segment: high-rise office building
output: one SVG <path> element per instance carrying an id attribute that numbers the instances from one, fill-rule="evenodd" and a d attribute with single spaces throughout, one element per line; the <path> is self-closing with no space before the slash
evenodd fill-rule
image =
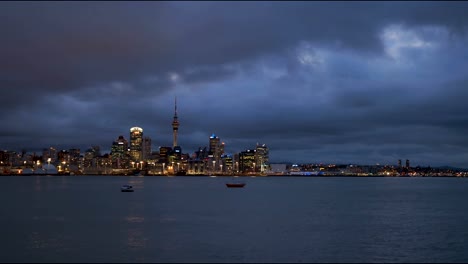
<path id="1" fill-rule="evenodd" d="M 117 140 L 112 143 L 111 152 L 112 153 L 110 153 L 113 159 L 120 158 L 124 157 L 127 153 L 128 151 L 128 141 L 121 135 L 120 135 Z"/>
<path id="2" fill-rule="evenodd" d="M 410 162 L 408 158 L 406 161 L 406 168 L 410 168 Z"/>
<path id="3" fill-rule="evenodd" d="M 264 144 L 261 145 L 257 143 L 256 148 L 255 157 L 255 161 L 256 171 L 263 172 L 265 171 L 268 165 L 269 161 L 269 152 L 268 147 Z"/>
<path id="4" fill-rule="evenodd" d="M 124 137 L 125 136 L 120 135 L 117 140 L 112 143 L 111 151 L 110 156 L 113 168 L 124 168 L 129 165 L 130 160 L 128 142 Z"/>
<path id="5" fill-rule="evenodd" d="M 216 157 L 220 156 L 219 152 L 220 148 L 219 144 L 220 142 L 220 138 L 218 137 L 213 133 L 209 138 L 209 150 L 212 155 L 216 158 Z"/>
<path id="6" fill-rule="evenodd" d="M 254 166 L 255 160 L 255 154 L 256 150 L 245 150 L 247 151 L 240 152 L 238 157 L 239 161 L 239 165 L 238 163 L 240 173 L 241 172 L 253 172 L 257 171 L 255 169 L 256 163 Z"/>
<path id="7" fill-rule="evenodd" d="M 177 101 L 175 97 L 175 111 L 173 120 L 172 124 L 173 130 L 173 147 L 174 147 L 178 146 L 177 137 L 178 133 L 179 123 L 177 113 Z"/>
<path id="8" fill-rule="evenodd" d="M 133 161 L 139 162 L 142 161 L 142 151 L 143 133 L 143 129 L 139 127 L 132 127 L 130 130 L 130 155 Z"/>
<path id="9" fill-rule="evenodd" d="M 159 150 L 159 162 L 162 163 L 166 163 L 166 166 L 169 162 L 169 154 L 170 156 L 172 152 L 172 148 L 170 147 L 160 147 Z"/>
<path id="10" fill-rule="evenodd" d="M 228 155 L 224 154 L 221 157 L 221 164 L 223 165 L 221 169 L 222 172 L 233 172 L 234 167 L 233 166 L 233 159 L 232 155 Z"/>
<path id="11" fill-rule="evenodd" d="M 219 156 L 221 156 L 225 154 L 225 144 L 224 142 L 221 142 L 220 146 L 219 144 L 219 149 L 218 153 L 219 151 Z"/>
<path id="12" fill-rule="evenodd" d="M 212 163 L 210 165 L 212 170 L 214 171 L 218 171 L 220 167 L 219 167 L 221 159 L 220 149 L 220 138 L 218 137 L 213 133 L 210 137 L 209 140 L 209 157 L 211 157 L 211 161 Z"/>
<path id="13" fill-rule="evenodd" d="M 402 164 L 401 159 L 399 159 L 398 162 L 398 168 L 401 168 Z"/>
<path id="14" fill-rule="evenodd" d="M 182 148 L 180 146 L 176 146 L 173 148 L 173 152 L 172 155 L 175 162 L 179 161 L 181 160 L 182 152 Z"/>
<path id="15" fill-rule="evenodd" d="M 152 149 L 152 145 L 151 147 L 152 142 L 150 137 L 144 137 L 143 140 L 143 160 L 147 160 L 151 157 Z"/>

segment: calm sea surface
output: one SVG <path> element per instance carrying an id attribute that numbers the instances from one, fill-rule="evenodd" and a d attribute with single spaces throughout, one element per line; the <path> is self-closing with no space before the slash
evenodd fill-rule
<path id="1" fill-rule="evenodd" d="M 305 262 L 468 262 L 468 178 L 393 178 L 293 177 L 289 178 L 273 177 L 264 178 L 198 177 L 51 176 L 1 177 L 0 262 Z M 247 183 L 244 189 L 226 189 L 225 182 L 241 179 Z M 120 187 L 124 184 L 134 185 L 135 193 L 121 193 Z"/>

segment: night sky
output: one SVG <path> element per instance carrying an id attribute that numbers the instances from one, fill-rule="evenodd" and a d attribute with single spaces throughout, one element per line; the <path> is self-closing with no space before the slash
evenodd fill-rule
<path id="1" fill-rule="evenodd" d="M 376 164 L 396 164 L 398 159 L 410 159 L 412 166 L 420 165 L 468 167 L 468 27 L 468 2 L 378 2 L 0 2 L 0 75 L 1 79 L 0 149 L 36 151 L 52 146 L 59 149 L 76 147 L 84 151 L 92 145 L 99 145 L 105 152 L 120 134 L 129 140 L 129 128 L 135 126 L 143 127 L 144 135 L 152 138 L 154 148 L 172 145 L 172 120 L 174 112 L 174 97 L 178 96 L 179 142 L 186 154 L 208 145 L 209 136 L 214 133 L 225 143 L 227 153 L 235 153 L 265 143 L 270 148 L 270 161 Z"/>

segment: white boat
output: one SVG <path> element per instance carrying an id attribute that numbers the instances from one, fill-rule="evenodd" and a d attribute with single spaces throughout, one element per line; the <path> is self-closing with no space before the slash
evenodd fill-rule
<path id="1" fill-rule="evenodd" d="M 132 192 L 134 191 L 132 186 L 130 185 L 124 185 L 121 187 L 121 191 L 124 192 Z"/>

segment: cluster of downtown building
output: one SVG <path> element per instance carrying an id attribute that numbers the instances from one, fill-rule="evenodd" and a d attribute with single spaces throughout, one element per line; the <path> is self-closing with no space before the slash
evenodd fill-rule
<path id="1" fill-rule="evenodd" d="M 264 144 L 258 144 L 253 148 L 232 155 L 224 153 L 225 145 L 214 133 L 208 139 L 208 147 L 200 148 L 192 154 L 184 153 L 182 147 L 178 145 L 178 133 L 179 123 L 177 113 L 177 104 L 175 104 L 174 118 L 172 123 L 173 133 L 173 145 L 160 147 L 158 151 L 152 151 L 151 137 L 144 136 L 142 127 L 131 127 L 128 141 L 122 134 L 112 143 L 110 152 L 102 155 L 99 146 L 93 146 L 82 154 L 80 149 L 57 150 L 54 146 L 43 150 L 41 155 L 29 154 L 24 151 L 20 153 L 13 151 L 0 151 L 0 174 L 6 175 L 29 174 L 47 174 L 132 175 L 136 174 L 153 175 L 262 175 L 321 176 L 467 176 L 468 172 L 464 170 L 446 169 L 416 166 L 411 168 L 408 158 L 403 166 L 401 160 L 398 160 L 398 165 L 371 165 L 299 164 L 283 163 L 269 164 L 269 148 Z"/>
<path id="2" fill-rule="evenodd" d="M 118 136 L 116 140 L 112 142 L 110 153 L 102 154 L 99 146 L 92 146 L 83 153 L 78 149 L 58 150 L 52 147 L 42 150 L 42 155 L 22 153 L 17 153 L 13 151 L 0 151 L 0 164 L 2 168 L 0 174 L 92 174 L 105 174 L 132 175 L 136 173 L 148 175 L 224 175 L 247 174 L 265 174 L 269 167 L 269 150 L 265 144 L 258 144 L 253 148 L 231 155 L 224 152 L 225 144 L 214 134 L 208 137 L 209 146 L 200 148 L 192 154 L 184 153 L 182 147 L 178 145 L 178 133 L 179 123 L 177 113 L 177 104 L 175 104 L 174 118 L 172 123 L 173 133 L 173 145 L 160 147 L 158 151 L 153 151 L 151 138 L 144 135 L 143 129 L 139 127 L 130 128 L 129 141 L 122 135 Z"/>
<path id="3" fill-rule="evenodd" d="M 200 148 L 192 154 L 182 152 L 182 148 L 176 145 L 171 147 L 167 146 L 160 147 L 158 151 L 152 151 L 150 137 L 143 137 L 143 128 L 133 126 L 130 130 L 130 141 L 121 135 L 112 143 L 110 153 L 102 154 L 99 146 L 93 146 L 82 154 L 79 149 L 58 150 L 53 147 L 42 150 L 42 155 L 22 153 L 18 153 L 14 151 L 1 151 L 0 156 L 2 172 L 6 174 L 39 174 L 50 173 L 55 170 L 59 173 L 88 174 L 130 174 L 140 171 L 150 175 L 166 175 L 189 174 L 199 175 L 218 174 L 232 174 L 241 173 L 245 174 L 264 173 L 269 166 L 268 161 L 268 149 L 266 145 L 258 145 L 254 148 L 231 155 L 224 152 L 225 143 L 220 141 L 220 138 L 213 134 L 209 138 L 209 147 Z"/>

